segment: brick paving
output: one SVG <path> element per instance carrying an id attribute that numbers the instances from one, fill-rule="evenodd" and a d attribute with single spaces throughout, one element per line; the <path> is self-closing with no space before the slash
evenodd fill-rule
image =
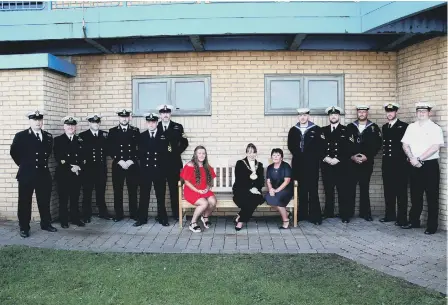
<path id="1" fill-rule="evenodd" d="M 203 253 L 285 253 L 289 254 L 308 253 L 335 253 L 382 272 L 443 293 L 447 294 L 447 231 L 441 231 L 434 235 L 428 236 L 423 234 L 424 229 L 405 230 L 395 227 L 393 223 L 383 224 L 377 221 L 367 222 L 361 219 L 353 219 L 350 224 L 342 224 L 339 219 L 327 219 L 320 227 L 302 221 L 298 227 L 287 230 L 279 230 L 277 218 L 260 218 L 252 220 L 243 230 L 236 232 L 231 218 L 214 217 L 212 227 L 202 233 L 192 233 L 186 226 L 180 229 L 177 223 L 173 223 L 168 227 L 164 227 L 154 222 L 153 217 L 146 225 L 137 228 L 132 226 L 133 220 L 125 220 L 117 223 L 95 218 L 83 228 L 72 226 L 68 229 L 61 229 L 59 225 L 55 224 L 59 231 L 55 234 L 40 230 L 39 223 L 32 223 L 29 238 L 24 239 L 19 236 L 18 223 L 13 221 L 0 221 L 0 246 L 9 245 L 23 245 L 56 249 L 104 252 Z"/>

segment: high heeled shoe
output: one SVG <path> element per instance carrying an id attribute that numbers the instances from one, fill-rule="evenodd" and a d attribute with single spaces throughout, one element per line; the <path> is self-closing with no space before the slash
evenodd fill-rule
<path id="1" fill-rule="evenodd" d="M 283 224 L 285 223 L 288 223 L 288 227 L 284 227 L 283 225 L 281 227 L 280 225 L 279 229 L 284 229 L 282 230 L 287 229 L 289 229 L 289 220 L 285 221 L 283 221 Z"/>
<path id="2" fill-rule="evenodd" d="M 239 231 L 243 228 L 244 224 L 243 222 L 241 227 L 237 227 L 238 223 L 238 221 L 235 226 L 235 230 L 238 231 Z"/>

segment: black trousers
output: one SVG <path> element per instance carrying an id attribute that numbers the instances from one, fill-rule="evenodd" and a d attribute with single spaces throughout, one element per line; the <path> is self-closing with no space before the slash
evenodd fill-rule
<path id="1" fill-rule="evenodd" d="M 437 158 L 432 160 L 425 161 L 421 168 L 412 167 L 410 171 L 411 201 L 411 207 L 409 215 L 410 223 L 414 225 L 420 225 L 420 218 L 423 208 L 423 194 L 426 193 L 428 209 L 427 230 L 436 231 L 438 227 L 439 201 L 439 194 L 440 172 Z"/>
<path id="2" fill-rule="evenodd" d="M 112 166 L 112 178 L 114 194 L 114 202 L 115 218 L 124 218 L 123 201 L 123 189 L 125 179 L 127 185 L 129 200 L 129 209 L 130 217 L 133 218 L 137 217 L 138 213 L 137 198 L 137 191 L 139 183 L 139 176 L 140 178 L 139 168 L 138 164 L 134 164 L 130 166 L 127 170 L 123 169 L 121 166 L 114 162 Z"/>
<path id="3" fill-rule="evenodd" d="M 325 204 L 324 215 L 327 217 L 334 217 L 334 213 L 335 199 L 334 189 L 336 188 L 338 193 L 338 197 L 339 213 L 342 219 L 346 219 L 347 213 L 347 199 L 346 201 L 347 193 L 347 179 L 345 179 L 347 172 L 347 164 L 339 163 L 335 165 L 330 165 L 326 163 L 322 163 L 321 170 L 325 194 Z"/>
<path id="4" fill-rule="evenodd" d="M 351 161 L 349 166 L 350 174 L 350 180 L 348 186 L 348 193 L 349 211 L 348 215 L 353 218 L 356 202 L 356 187 L 358 182 L 360 187 L 360 205 L 359 216 L 363 218 L 367 217 L 371 217 L 371 211 L 369 191 L 370 185 L 370 181 L 373 170 L 373 163 L 366 163 L 358 164 Z"/>
<path id="5" fill-rule="evenodd" d="M 167 169 L 166 172 L 166 180 L 168 184 L 170 196 L 171 205 L 172 213 L 173 218 L 178 218 L 179 216 L 179 196 L 178 183 L 180 179 L 180 169 Z"/>
<path id="6" fill-rule="evenodd" d="M 253 194 L 249 191 L 245 190 L 242 191 L 240 190 L 234 193 L 233 200 L 240 209 L 239 214 L 238 212 L 240 222 L 248 222 L 252 216 L 253 212 L 255 211 L 257 207 L 265 201 L 262 195 L 257 194 Z"/>
<path id="7" fill-rule="evenodd" d="M 92 193 L 95 188 L 96 201 L 96 205 L 98 206 L 99 215 L 106 216 L 108 215 L 107 209 L 105 201 L 105 196 L 106 182 L 107 176 L 105 168 L 103 164 L 87 164 L 86 169 L 83 174 L 83 202 L 82 207 L 84 220 L 85 219 L 91 218 L 92 212 Z"/>
<path id="8" fill-rule="evenodd" d="M 407 191 L 409 176 L 409 164 L 407 164 L 405 160 L 391 160 L 383 157 L 382 168 L 383 185 L 385 204 L 385 218 L 392 221 L 396 220 L 401 225 L 407 224 L 408 191 Z"/>
<path id="9" fill-rule="evenodd" d="M 61 224 L 68 224 L 69 220 L 68 203 L 70 199 L 70 221 L 75 222 L 80 219 L 79 202 L 80 191 L 81 185 L 81 176 L 71 172 L 66 172 L 66 169 L 63 169 L 64 172 L 60 173 L 56 172 L 56 178 L 59 197 L 59 219 Z"/>
<path id="10" fill-rule="evenodd" d="M 313 160 L 308 163 L 301 162 L 299 169 L 293 169 L 293 171 L 299 171 L 293 176 L 298 177 L 299 191 L 299 201 L 298 220 L 308 220 L 312 222 L 321 221 L 322 217 L 320 203 L 318 193 L 319 167 L 319 163 Z"/>
<path id="11" fill-rule="evenodd" d="M 148 210 L 150 198 L 150 194 L 153 183 L 157 200 L 157 215 L 160 221 L 161 220 L 169 219 L 168 218 L 165 205 L 165 201 L 166 185 L 165 178 L 159 173 L 144 173 L 141 178 L 140 185 L 140 198 L 138 214 L 140 222 L 147 222 L 148 216 Z"/>
<path id="12" fill-rule="evenodd" d="M 45 172 L 29 181 L 18 180 L 19 191 L 18 208 L 18 215 L 20 230 L 29 231 L 32 209 L 32 197 L 34 190 L 36 193 L 37 203 L 41 220 L 40 223 L 41 227 L 43 228 L 51 224 L 50 203 L 52 184 L 51 176 L 49 172 Z"/>

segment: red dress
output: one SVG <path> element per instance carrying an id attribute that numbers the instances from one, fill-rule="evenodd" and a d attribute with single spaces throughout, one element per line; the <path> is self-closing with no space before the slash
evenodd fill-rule
<path id="1" fill-rule="evenodd" d="M 206 173 L 204 168 L 200 166 L 200 184 L 198 185 L 196 184 L 196 180 L 195 176 L 194 167 L 186 164 L 180 173 L 180 177 L 186 181 L 190 182 L 192 184 L 199 190 L 203 190 L 207 188 Z M 209 190 L 207 193 L 203 194 L 198 193 L 189 188 L 188 186 L 184 185 L 184 196 L 185 200 L 192 204 L 196 203 L 198 199 L 203 198 L 207 198 L 211 196 L 215 196 L 213 192 Z M 210 171 L 213 178 L 217 177 L 212 167 L 210 167 Z"/>

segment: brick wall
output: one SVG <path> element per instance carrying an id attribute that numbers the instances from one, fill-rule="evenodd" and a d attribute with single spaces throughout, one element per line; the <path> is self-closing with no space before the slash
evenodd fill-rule
<path id="1" fill-rule="evenodd" d="M 432 120 L 441 126 L 443 130 L 445 138 L 445 143 L 447 143 L 447 49 L 447 37 L 441 37 L 411 46 L 398 52 L 397 63 L 397 82 L 398 101 L 402 106 L 401 114 L 407 122 L 415 121 L 415 103 L 419 101 L 427 101 L 433 104 L 434 108 L 431 115 Z M 442 228 L 447 229 L 447 223 L 448 209 L 447 202 L 447 150 L 445 146 L 441 151 L 440 165 L 441 171 L 440 206 L 440 223 Z M 427 209 L 425 204 L 424 215 Z"/>
<path id="2" fill-rule="evenodd" d="M 382 108 L 383 103 L 396 101 L 396 53 L 383 54 L 359 52 L 220 52 L 206 53 L 179 53 L 91 56 L 73 57 L 72 61 L 78 66 L 78 76 L 72 80 L 70 88 L 70 107 L 76 116 L 84 116 L 92 112 L 99 112 L 105 115 L 102 128 L 107 129 L 117 124 L 117 118 L 114 112 L 117 108 L 126 107 L 132 108 L 132 78 L 137 76 L 196 75 L 211 75 L 212 90 L 212 116 L 198 117 L 173 117 L 174 120 L 183 124 L 190 141 L 190 145 L 182 157 L 186 160 L 190 159 L 194 148 L 201 143 L 206 146 L 212 161 L 218 157 L 233 157 L 244 156 L 244 150 L 247 143 L 252 142 L 258 146 L 260 158 L 267 159 L 272 148 L 280 147 L 290 156 L 286 146 L 288 129 L 296 123 L 296 116 L 264 116 L 264 74 L 285 73 L 332 73 L 345 75 L 345 87 L 346 121 L 352 121 L 355 117 L 355 104 L 366 103 L 372 105 L 371 119 L 381 124 L 385 120 Z M 378 215 L 383 212 L 382 182 L 380 172 L 380 161 L 378 159 L 372 181 L 371 194 L 374 213 Z M 109 179 L 107 201 L 112 211 L 112 194 L 111 179 Z M 327 117 L 314 117 L 311 119 L 320 125 L 327 125 Z M 144 119 L 135 117 L 132 124 L 144 129 Z M 83 122 L 79 127 L 83 130 L 87 128 L 87 123 Z M 151 206 L 154 211 L 154 201 Z"/>

